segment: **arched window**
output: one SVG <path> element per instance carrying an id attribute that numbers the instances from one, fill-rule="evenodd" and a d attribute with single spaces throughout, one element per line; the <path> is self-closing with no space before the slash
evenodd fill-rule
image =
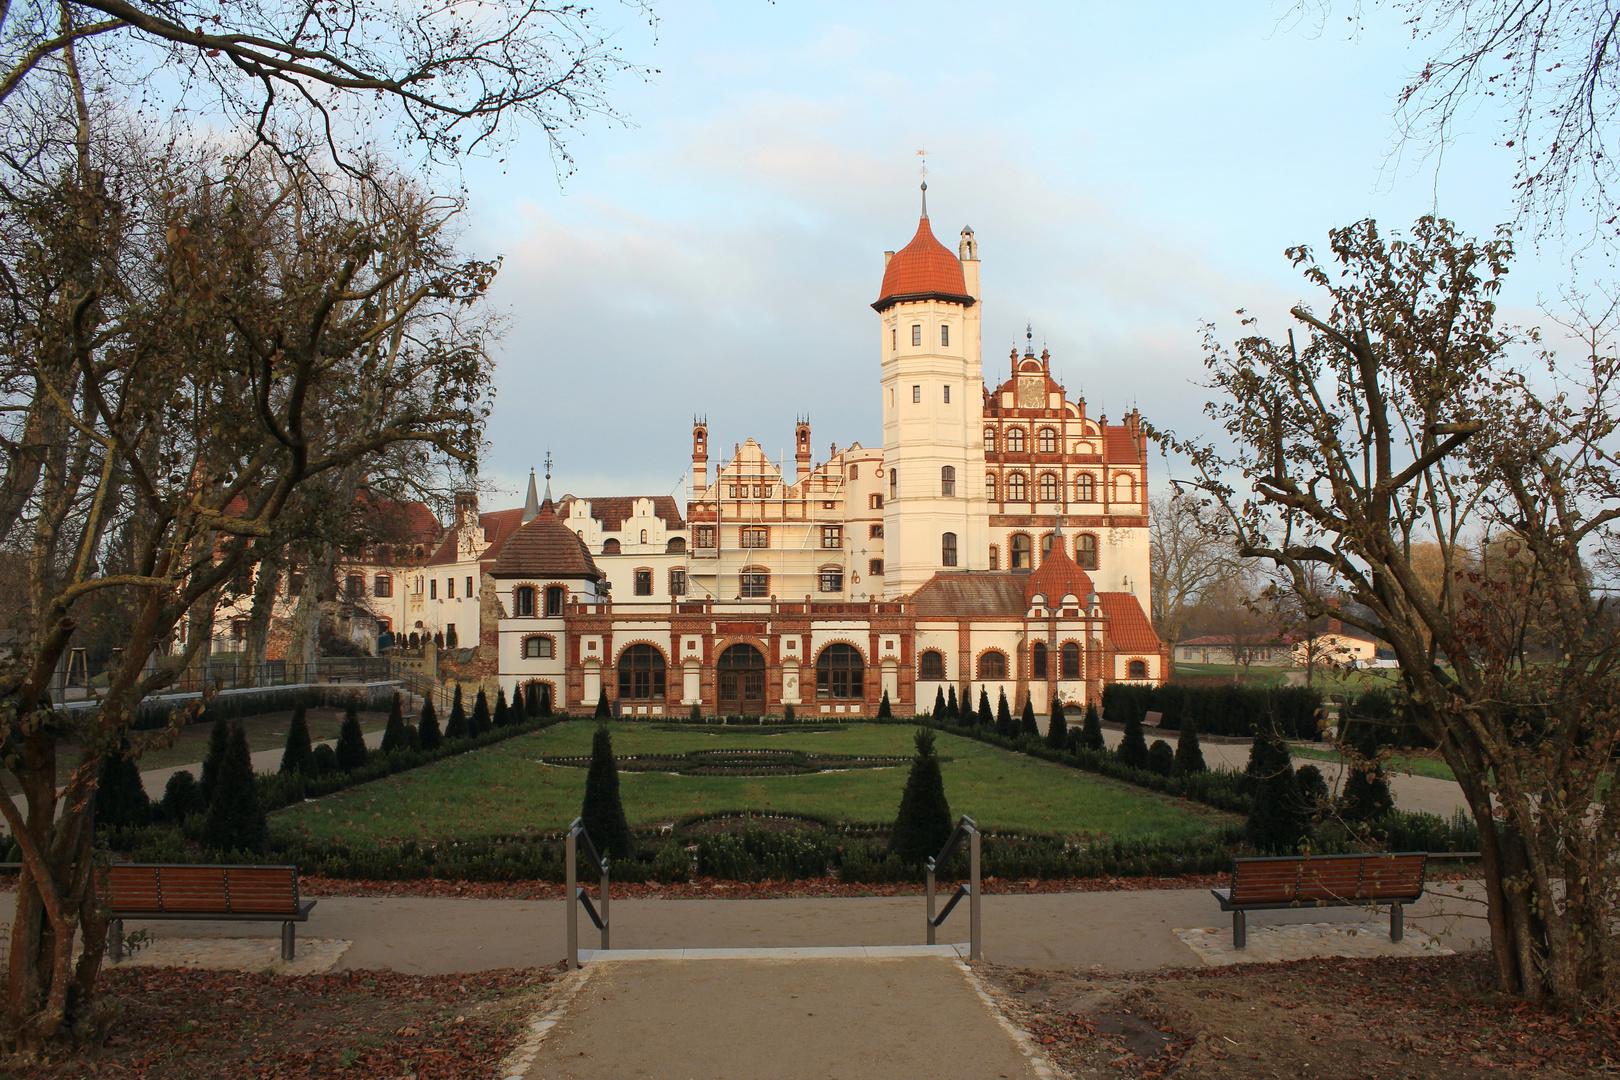
<path id="1" fill-rule="evenodd" d="M 997 478 L 994 473 L 987 472 L 985 477 L 986 491 L 986 496 L 989 501 L 996 501 Z"/>
<path id="2" fill-rule="evenodd" d="M 859 699 L 864 697 L 864 661 L 859 651 L 852 646 L 842 643 L 834 643 L 822 650 L 816 662 L 817 692 L 818 699 Z"/>
<path id="3" fill-rule="evenodd" d="M 1010 538 L 1010 570 L 1026 570 L 1031 569 L 1031 538 L 1026 534 L 1016 534 Z"/>
<path id="4" fill-rule="evenodd" d="M 684 553 L 686 550 L 686 540 L 682 537 L 676 536 L 668 539 L 666 546 L 666 553 Z"/>
<path id="5" fill-rule="evenodd" d="M 1031 662 L 1031 678 L 1042 679 L 1047 678 L 1047 645 L 1043 642 L 1037 641 L 1032 644 L 1030 656 Z"/>
<path id="6" fill-rule="evenodd" d="M 1026 500 L 1026 479 L 1023 473 L 1015 472 L 1009 475 L 1007 482 L 1007 500 L 1013 502 L 1021 502 Z"/>
<path id="7" fill-rule="evenodd" d="M 993 650 L 980 655 L 978 663 L 978 679 L 983 680 L 996 680 L 1005 679 L 1007 672 L 1007 666 L 1005 654 Z"/>
<path id="8" fill-rule="evenodd" d="M 922 653 L 919 659 L 919 671 L 918 678 L 924 681 L 941 681 L 945 679 L 944 657 L 941 652 L 934 650 L 929 650 Z"/>
<path id="9" fill-rule="evenodd" d="M 984 428 L 984 449 L 986 453 L 991 453 L 995 452 L 996 446 L 996 428 L 988 426 Z"/>
<path id="10" fill-rule="evenodd" d="M 546 616 L 559 616 L 563 614 L 564 601 L 565 595 L 563 587 L 559 586 L 549 586 L 546 590 Z"/>
<path id="11" fill-rule="evenodd" d="M 741 571 L 738 576 L 739 584 L 738 597 L 745 599 L 756 599 L 770 597 L 770 575 L 767 569 L 760 567 L 749 567 Z"/>
<path id="12" fill-rule="evenodd" d="M 535 613 L 535 591 L 533 587 L 521 586 L 514 590 L 513 597 L 513 617 L 532 617 Z"/>
<path id="13" fill-rule="evenodd" d="M 1050 473 L 1042 473 L 1039 478 L 1039 496 L 1041 501 L 1056 501 L 1059 496 L 1057 475 Z"/>
<path id="14" fill-rule="evenodd" d="M 1007 430 L 1005 438 L 1007 451 L 1013 453 L 1021 453 L 1024 449 L 1025 434 L 1023 429 L 1015 427 Z"/>
<path id="15" fill-rule="evenodd" d="M 957 535 L 952 532 L 942 533 L 942 566 L 953 567 L 957 565 Z"/>
<path id="16" fill-rule="evenodd" d="M 1095 502 L 1095 484 L 1094 477 L 1088 473 L 1082 473 L 1075 478 L 1075 495 L 1076 501 L 1085 502 Z"/>
<path id="17" fill-rule="evenodd" d="M 1090 534 L 1079 534 L 1076 538 L 1075 544 L 1076 552 L 1075 556 L 1077 565 L 1082 569 L 1090 571 L 1097 569 L 1097 540 L 1095 536 Z"/>
<path id="18" fill-rule="evenodd" d="M 1147 670 L 1145 661 L 1141 660 L 1133 660 L 1128 663 L 1128 677 L 1134 679 L 1143 679 L 1147 678 Z"/>
<path id="19" fill-rule="evenodd" d="M 1048 533 L 1041 536 L 1041 563 L 1043 564 L 1050 555 L 1054 540 L 1054 534 Z"/>
<path id="20" fill-rule="evenodd" d="M 644 529 L 640 531 L 640 543 L 644 544 L 648 543 L 649 534 L 647 530 Z"/>
<path id="21" fill-rule="evenodd" d="M 554 658 L 554 643 L 550 637 L 536 636 L 523 639 L 522 656 L 527 659 L 547 659 Z"/>
<path id="22" fill-rule="evenodd" d="M 665 695 L 665 660 L 659 649 L 647 644 L 637 644 L 629 647 L 620 654 L 618 665 L 620 699 L 637 700 L 662 699 Z"/>
<path id="23" fill-rule="evenodd" d="M 841 566 L 835 565 L 822 566 L 818 572 L 818 583 L 819 591 L 823 593 L 840 593 L 843 589 L 843 570 Z"/>
<path id="24" fill-rule="evenodd" d="M 955 470 L 953 466 L 942 466 L 941 471 L 941 494 L 945 497 L 952 497 L 955 493 Z"/>
<path id="25" fill-rule="evenodd" d="M 603 543 L 602 550 L 602 554 L 619 554 L 621 551 L 621 545 L 619 540 L 615 538 L 610 538 Z"/>
<path id="26" fill-rule="evenodd" d="M 1072 641 L 1064 643 L 1061 649 L 1061 677 L 1067 680 L 1080 679 L 1080 652 L 1078 644 Z"/>
<path id="27" fill-rule="evenodd" d="M 374 596 L 381 598 L 391 598 L 393 594 L 393 580 L 390 574 L 377 574 L 374 578 Z"/>
<path id="28" fill-rule="evenodd" d="M 1057 437 L 1054 428 L 1044 427 L 1038 430 L 1037 439 L 1037 446 L 1040 453 L 1054 453 L 1057 449 Z"/>

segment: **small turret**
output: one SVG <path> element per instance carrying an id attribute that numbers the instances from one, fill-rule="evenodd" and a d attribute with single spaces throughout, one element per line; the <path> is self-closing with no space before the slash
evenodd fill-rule
<path id="1" fill-rule="evenodd" d="M 796 422 L 795 435 L 797 472 L 796 477 L 796 482 L 801 482 L 810 475 L 812 454 L 810 440 L 811 429 L 807 416 L 801 418 Z"/>
<path id="2" fill-rule="evenodd" d="M 706 417 L 695 417 L 693 426 L 692 481 L 694 491 L 702 491 L 707 488 L 708 432 Z"/>

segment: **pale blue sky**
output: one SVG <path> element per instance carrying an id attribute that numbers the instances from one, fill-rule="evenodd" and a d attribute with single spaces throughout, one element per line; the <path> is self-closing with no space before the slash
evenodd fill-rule
<path id="1" fill-rule="evenodd" d="M 1275 333 L 1304 286 L 1281 254 L 1290 243 L 1323 244 L 1327 229 L 1371 215 L 1389 230 L 1435 208 L 1477 235 L 1512 217 L 1510 155 L 1492 146 L 1487 118 L 1448 152 L 1443 168 L 1391 164 L 1393 95 L 1422 58 L 1394 17 L 1375 10 L 1353 39 L 1338 24 L 1319 33 L 1278 23 L 1284 7 L 1255 3 L 783 3 L 670 0 L 659 4 L 657 31 L 613 8 L 626 57 L 659 73 L 620 81 L 611 96 L 633 126 L 590 121 L 571 142 L 578 172 L 559 183 L 541 137 L 521 131 L 505 162 L 468 161 L 464 175 L 472 208 L 468 246 L 506 258 L 494 297 L 512 321 L 499 355 L 497 406 L 489 428 L 491 504 L 516 503 L 528 470 L 552 447 L 558 495 L 672 493 L 688 464 L 691 415 L 706 412 L 717 452 L 753 435 L 774 455 L 790 443 L 794 414 L 810 413 L 818 460 L 832 443 L 880 443 L 875 301 L 884 251 L 905 245 L 917 224 L 917 148 L 929 149 L 929 205 L 935 233 L 951 248 L 963 223 L 975 228 L 983 262 L 986 381 L 1004 379 L 1007 351 L 1029 321 L 1072 391 L 1115 418 L 1134 404 L 1158 422 L 1193 431 L 1202 426 L 1200 321 L 1216 319 L 1233 337 L 1239 305 L 1260 313 Z M 1524 249 L 1505 304 L 1510 320 L 1535 320 L 1537 299 L 1553 297 L 1568 274 L 1557 256 Z"/>

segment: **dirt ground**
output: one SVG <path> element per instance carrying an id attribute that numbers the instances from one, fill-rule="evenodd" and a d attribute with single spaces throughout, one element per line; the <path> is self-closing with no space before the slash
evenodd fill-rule
<path id="1" fill-rule="evenodd" d="M 1026 970 L 986 965 L 978 969 L 1012 1021 L 1030 1032 L 1050 1059 L 1077 1078 L 1223 1080 L 1281 1077 L 1459 1080 L 1515 1072 L 1542 1080 L 1613 1074 L 1620 1066 L 1620 1025 L 1612 1012 L 1577 1015 L 1538 1008 L 1494 993 L 1489 960 L 1478 954 L 1424 959 L 1318 960 L 1120 975 Z"/>

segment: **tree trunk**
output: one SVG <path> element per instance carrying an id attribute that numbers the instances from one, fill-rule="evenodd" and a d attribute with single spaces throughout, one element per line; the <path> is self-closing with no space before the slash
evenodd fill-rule
<path id="1" fill-rule="evenodd" d="M 251 607 L 244 639 L 244 660 L 250 675 L 262 676 L 266 658 L 269 628 L 278 596 L 283 560 L 278 555 L 261 561 L 257 569 Z"/>

